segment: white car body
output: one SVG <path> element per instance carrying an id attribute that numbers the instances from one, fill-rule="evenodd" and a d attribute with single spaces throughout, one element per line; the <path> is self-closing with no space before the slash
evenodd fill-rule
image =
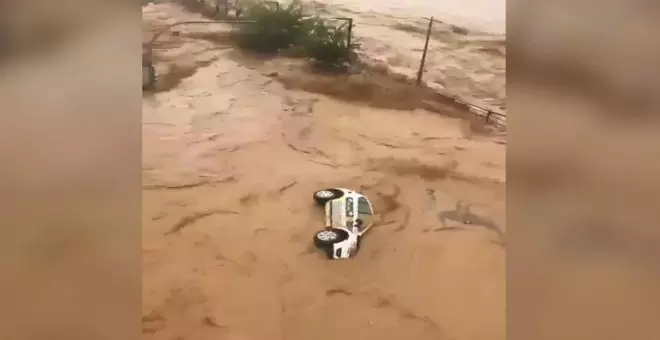
<path id="1" fill-rule="evenodd" d="M 338 188 L 333 188 L 344 193 L 341 197 L 329 201 L 325 203 L 325 225 L 326 229 L 333 229 L 342 230 L 347 233 L 348 238 L 332 245 L 332 259 L 348 259 L 357 252 L 359 245 L 360 238 L 373 227 L 373 211 L 370 201 L 363 195 L 350 189 Z M 359 217 L 362 221 L 362 226 L 357 221 Z"/>

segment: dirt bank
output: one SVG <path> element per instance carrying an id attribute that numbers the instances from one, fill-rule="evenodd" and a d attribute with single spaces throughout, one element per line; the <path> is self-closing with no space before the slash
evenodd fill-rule
<path id="1" fill-rule="evenodd" d="M 420 109 L 398 110 L 370 106 L 370 101 L 342 101 L 304 90 L 308 80 L 294 76 L 289 62 L 244 60 L 231 49 L 189 34 L 210 29 L 188 26 L 177 36 L 166 35 L 156 51 L 157 69 L 163 74 L 172 69 L 186 70 L 171 86 L 144 98 L 143 107 L 143 248 L 143 331 L 146 339 L 218 339 L 285 340 L 331 339 L 347 335 L 364 340 L 412 337 L 416 339 L 504 340 L 504 248 L 499 231 L 504 230 L 504 137 L 473 133 L 465 121 Z M 373 200 L 379 221 L 355 260 L 329 262 L 311 248 L 311 236 L 322 225 L 322 215 L 311 203 L 311 192 L 327 185 L 359 189 Z M 170 4 L 146 6 L 144 17 L 146 29 L 196 17 Z M 485 223 L 463 226 L 449 220 L 449 228 L 440 230 L 439 212 L 451 211 L 458 200 L 469 202 Z"/>

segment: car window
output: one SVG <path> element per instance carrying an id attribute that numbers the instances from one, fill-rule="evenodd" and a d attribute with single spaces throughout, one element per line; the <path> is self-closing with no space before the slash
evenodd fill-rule
<path id="1" fill-rule="evenodd" d="M 358 214 L 363 215 L 371 215 L 372 213 L 370 206 L 368 202 L 364 197 L 360 197 L 358 200 Z"/>

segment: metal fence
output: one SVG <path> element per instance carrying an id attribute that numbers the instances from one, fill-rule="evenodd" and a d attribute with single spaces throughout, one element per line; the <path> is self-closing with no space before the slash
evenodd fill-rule
<path id="1" fill-rule="evenodd" d="M 475 104 L 467 102 L 459 97 L 444 93 L 437 93 L 440 95 L 453 102 L 457 106 L 476 115 L 483 117 L 487 123 L 491 123 L 501 127 L 506 127 L 506 115 L 502 112 L 489 108 L 485 108 Z M 421 56 L 417 73 L 417 84 L 421 86 L 422 85 L 427 55 L 433 30 L 433 25 L 435 22 L 442 23 L 432 17 L 428 18 L 421 18 L 428 21 L 427 31 L 426 32 L 425 41 Z"/>
<path id="2" fill-rule="evenodd" d="M 254 23 L 250 21 L 239 20 L 241 12 L 241 7 L 240 0 L 179 0 L 189 6 L 195 6 L 199 10 L 205 10 L 204 15 L 209 18 L 209 21 L 201 21 L 179 22 L 171 25 L 156 34 L 151 41 L 152 44 L 163 33 L 175 26 L 187 24 L 197 24 L 232 23 L 236 24 L 249 23 Z M 506 114 L 495 109 L 483 107 L 473 103 L 470 103 L 456 96 L 443 92 L 436 91 L 436 94 L 443 97 L 444 101 L 452 104 L 458 108 L 481 117 L 488 123 L 505 128 L 506 126 Z M 429 47 L 431 43 L 431 36 L 433 32 L 433 25 L 435 22 L 442 23 L 432 17 L 430 18 L 418 18 L 428 22 L 424 44 L 420 58 L 416 81 L 418 86 L 423 86 L 423 79 L 427 56 Z M 333 17 L 326 19 L 342 21 L 346 22 L 345 26 L 348 32 L 347 37 L 347 46 L 351 46 L 354 27 L 354 19 L 346 17 Z M 265 3 L 271 3 L 278 11 L 281 4 L 277 1 L 262 1 Z M 403 18 L 406 19 L 417 19 L 415 18 Z"/>

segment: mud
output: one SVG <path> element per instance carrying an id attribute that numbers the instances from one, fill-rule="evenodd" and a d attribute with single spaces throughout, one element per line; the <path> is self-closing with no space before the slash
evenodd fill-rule
<path id="1" fill-rule="evenodd" d="M 448 116 L 459 117 L 466 121 L 473 133 L 483 133 L 504 129 L 506 121 L 499 117 L 494 117 L 487 121 L 484 112 L 470 113 L 464 102 L 455 102 L 453 94 L 423 85 L 418 85 L 415 80 L 405 75 L 396 73 L 382 65 L 370 63 L 359 63 L 347 74 L 324 73 L 314 69 L 305 59 L 287 57 L 289 51 L 284 51 L 280 57 L 257 55 L 236 50 L 227 26 L 214 25 L 206 26 L 199 25 L 197 29 L 207 29 L 211 27 L 211 31 L 193 31 L 183 32 L 174 29 L 169 38 L 182 43 L 201 40 L 210 45 L 206 48 L 191 53 L 206 56 L 191 61 L 168 63 L 172 58 L 160 53 L 165 48 L 171 47 L 171 41 L 160 39 L 153 44 L 153 60 L 168 65 L 159 69 L 159 80 L 156 86 L 151 92 L 169 91 L 178 85 L 181 80 L 191 76 L 200 68 L 207 66 L 217 58 L 213 53 L 222 50 L 231 50 L 223 56 L 256 70 L 282 84 L 286 89 L 299 90 L 326 95 L 341 100 L 385 109 L 406 110 L 424 109 Z"/>
<path id="2" fill-rule="evenodd" d="M 184 64 L 192 69 L 143 99 L 143 332 L 146 339 L 222 339 L 285 340 L 328 339 L 349 336 L 361 339 L 398 339 L 412 336 L 416 339 L 503 340 L 505 336 L 505 256 L 498 231 L 448 220 L 448 227 L 461 227 L 449 233 L 428 233 L 443 226 L 436 215 L 454 208 L 458 200 L 472 204 L 471 212 L 505 230 L 504 212 L 505 152 L 504 137 L 485 130 L 474 134 L 467 120 L 405 104 L 409 96 L 394 96 L 389 105 L 377 105 L 386 98 L 386 91 L 371 85 L 352 85 L 350 80 L 320 75 L 316 81 L 293 60 L 254 60 L 194 33 L 210 30 L 190 25 L 164 37 L 154 56 L 160 74 Z M 365 240 L 357 257 L 349 261 L 329 261 L 311 247 L 311 237 L 322 225 L 323 213 L 312 204 L 312 191 L 333 186 L 359 189 L 373 201 L 377 224 Z M 172 21 L 200 19 L 169 3 L 144 7 L 145 31 Z"/>

